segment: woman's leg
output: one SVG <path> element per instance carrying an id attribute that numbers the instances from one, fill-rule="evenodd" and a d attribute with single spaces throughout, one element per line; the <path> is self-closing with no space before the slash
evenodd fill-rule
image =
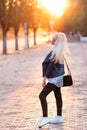
<path id="1" fill-rule="evenodd" d="M 54 91 L 53 89 L 56 100 L 57 111 L 57 115 L 62 116 L 62 107 L 63 103 L 62 100 L 61 88 L 55 87 Z"/>
<path id="2" fill-rule="evenodd" d="M 41 103 L 43 113 L 43 117 L 47 117 L 48 116 L 48 112 L 47 105 L 46 96 L 56 87 L 52 84 L 50 83 L 46 83 L 48 84 L 44 87 L 39 96 Z"/>

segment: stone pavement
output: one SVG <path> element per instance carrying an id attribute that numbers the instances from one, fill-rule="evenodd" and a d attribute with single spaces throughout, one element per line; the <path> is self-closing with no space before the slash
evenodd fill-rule
<path id="1" fill-rule="evenodd" d="M 38 123 L 42 117 L 42 113 L 40 104 L 38 96 L 42 88 L 41 85 L 42 76 L 41 69 L 41 64 L 45 56 L 49 51 L 52 47 L 51 45 L 47 44 L 46 44 L 36 47 L 31 48 L 31 49 L 18 52 L 11 55 L 1 55 L 0 58 L 0 130 L 87 130 L 87 43 L 73 42 L 75 43 L 69 43 L 69 47 L 71 52 L 71 55 L 67 58 L 69 66 L 71 70 L 74 82 L 74 85 L 71 87 L 62 88 L 63 104 L 63 115 L 64 123 L 60 124 L 49 124 L 45 126 L 41 129 L 38 128 Z M 49 117 L 54 117 L 56 114 L 56 110 L 55 101 L 53 93 L 49 93 L 51 94 L 47 97 L 48 103 Z"/>

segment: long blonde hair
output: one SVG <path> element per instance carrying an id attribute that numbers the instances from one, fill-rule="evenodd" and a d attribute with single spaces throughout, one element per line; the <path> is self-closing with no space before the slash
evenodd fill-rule
<path id="1" fill-rule="evenodd" d="M 60 63 L 60 64 L 64 63 L 64 56 L 66 53 L 70 53 L 69 52 L 67 45 L 67 39 L 64 33 L 60 32 L 58 33 L 56 33 L 53 37 L 54 40 L 55 38 L 54 44 L 54 48 L 52 52 L 52 54 L 50 58 L 50 59 L 56 63 Z"/>

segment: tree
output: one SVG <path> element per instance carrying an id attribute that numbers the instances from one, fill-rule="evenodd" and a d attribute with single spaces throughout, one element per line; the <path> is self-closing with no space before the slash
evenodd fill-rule
<path id="1" fill-rule="evenodd" d="M 65 11 L 63 18 L 63 28 L 65 29 L 62 29 L 66 32 L 70 31 L 74 31 L 74 33 L 77 29 L 78 31 L 78 23 L 79 9 L 79 5 L 78 1 L 72 0 L 74 1 L 70 0 L 68 1 L 70 1 L 70 5 L 69 6 Z"/>
<path id="2" fill-rule="evenodd" d="M 85 0 L 80 0 L 79 2 L 80 12 L 79 10 L 80 14 L 79 12 L 79 18 L 80 28 L 79 28 L 82 34 L 82 35 L 86 35 L 87 37 L 87 1 Z"/>
<path id="3" fill-rule="evenodd" d="M 36 23 L 36 19 L 35 15 L 37 12 L 36 11 L 38 3 L 38 0 L 35 0 L 31 1 L 33 0 L 29 0 L 25 1 L 27 0 L 22 0 L 21 3 L 21 8 L 22 16 L 21 14 L 22 17 L 24 28 L 25 39 L 26 43 L 25 44 L 25 48 L 28 48 L 29 46 L 29 39 L 28 41 L 29 33 L 29 28 L 33 28 L 34 32 L 34 45 L 36 45 L 36 33 L 37 27 L 36 29 L 37 24 Z M 36 17 L 38 15 L 37 13 Z"/>
<path id="4" fill-rule="evenodd" d="M 19 12 L 18 1 L 17 2 L 13 0 L 2 0 L 4 1 L 0 1 L 0 22 L 3 34 L 3 54 L 7 54 L 7 49 L 6 40 L 6 36 L 7 32 L 12 25 L 14 28 L 16 43 L 16 50 L 18 50 L 18 41 L 17 43 L 18 39 L 18 31 L 20 22 L 18 21 L 20 21 L 19 14 L 20 10 Z"/>
<path id="5" fill-rule="evenodd" d="M 36 32 L 39 26 L 40 22 L 41 13 L 41 9 L 39 5 L 38 0 L 34 0 L 31 7 L 32 7 L 32 15 L 30 23 L 31 23 L 33 29 L 34 35 L 34 45 L 36 45 Z"/>
<path id="6" fill-rule="evenodd" d="M 25 47 L 26 49 L 29 48 L 29 32 L 30 24 L 30 20 L 32 17 L 32 2 L 34 1 L 30 0 L 25 1 L 27 0 L 21 0 L 20 4 L 21 2 L 21 16 L 22 24 L 24 28 L 24 32 L 25 42 Z"/>
<path id="7" fill-rule="evenodd" d="M 80 31 L 83 35 L 87 35 L 87 10 L 86 12 L 87 6 L 87 1 L 85 0 L 67 0 L 70 2 L 69 6 L 66 10 L 62 19 L 63 21 L 63 31 L 67 32 L 71 31 L 76 32 Z"/>
<path id="8" fill-rule="evenodd" d="M 20 1 L 19 0 L 13 1 L 15 0 L 11 0 L 9 5 L 10 17 L 10 25 L 14 28 L 15 40 L 15 50 L 18 50 L 19 49 L 18 44 L 18 33 L 21 22 L 22 22 L 21 17 L 20 3 Z"/>
<path id="9" fill-rule="evenodd" d="M 9 19 L 9 12 L 10 14 L 9 9 L 9 1 L 8 0 L 4 0 L 2 1 L 0 0 L 0 23 L 2 29 L 3 41 L 3 54 L 7 54 L 7 50 L 6 41 L 6 37 L 7 31 L 8 31 L 10 27 L 9 21 L 10 17 Z"/>

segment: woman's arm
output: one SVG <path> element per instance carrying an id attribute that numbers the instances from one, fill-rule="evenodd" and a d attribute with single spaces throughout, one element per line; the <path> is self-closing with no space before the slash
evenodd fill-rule
<path id="1" fill-rule="evenodd" d="M 52 73 L 54 66 L 55 65 L 51 62 L 50 62 L 47 68 L 45 73 L 44 74 L 42 84 L 43 87 L 47 86 L 46 85 L 46 81 L 48 77 L 49 79 L 49 77 Z"/>
<path id="2" fill-rule="evenodd" d="M 49 62 L 49 64 L 45 73 L 45 75 L 48 79 L 49 77 L 52 73 L 54 68 L 54 63 L 53 62 Z"/>

